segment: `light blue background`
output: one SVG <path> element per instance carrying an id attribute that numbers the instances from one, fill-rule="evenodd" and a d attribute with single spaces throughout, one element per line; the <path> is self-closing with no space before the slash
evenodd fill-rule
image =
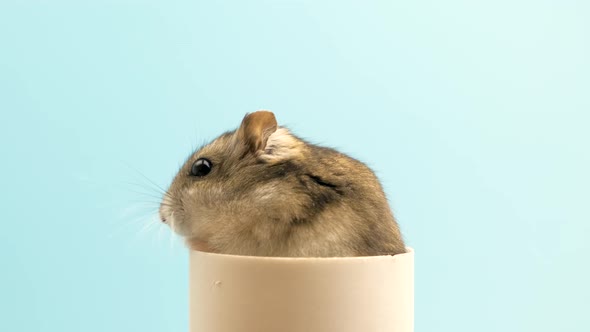
<path id="1" fill-rule="evenodd" d="M 280 122 L 312 141 L 333 146 L 371 164 L 381 178 L 408 243 L 416 249 L 416 331 L 590 331 L 590 225 L 589 135 L 590 111 L 590 4 L 586 1 L 161 1 L 4 1 L 0 5 L 0 165 L 2 226 L 0 232 L 0 331 L 187 331 L 187 254 L 179 240 L 171 239 L 169 230 L 156 223 L 146 228 L 157 207 L 157 192 L 139 171 L 161 186 L 167 186 L 180 162 L 200 143 L 238 125 L 244 113 L 263 108 L 273 110 Z"/>

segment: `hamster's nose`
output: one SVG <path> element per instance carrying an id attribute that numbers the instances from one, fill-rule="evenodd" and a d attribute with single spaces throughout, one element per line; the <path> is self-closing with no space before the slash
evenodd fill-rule
<path id="1" fill-rule="evenodd" d="M 161 222 L 166 223 L 166 217 L 165 217 L 161 214 L 160 213 L 160 218 Z"/>

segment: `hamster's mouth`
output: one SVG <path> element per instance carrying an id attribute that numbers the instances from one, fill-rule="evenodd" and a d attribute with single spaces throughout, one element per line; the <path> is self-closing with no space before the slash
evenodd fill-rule
<path id="1" fill-rule="evenodd" d="M 178 218 L 173 211 L 168 214 L 160 213 L 160 219 L 171 228 L 172 231 L 178 235 L 183 237 L 187 237 L 191 235 L 190 229 L 188 228 L 187 223 L 185 223 L 183 218 Z"/>
<path id="2" fill-rule="evenodd" d="M 166 222 L 174 233 L 178 234 L 178 235 L 186 238 L 187 237 L 191 235 L 191 233 L 186 224 L 182 219 L 172 217 Z"/>

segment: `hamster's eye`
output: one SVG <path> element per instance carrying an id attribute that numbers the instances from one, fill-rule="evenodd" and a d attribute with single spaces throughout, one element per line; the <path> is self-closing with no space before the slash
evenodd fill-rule
<path id="1" fill-rule="evenodd" d="M 191 170 L 190 175 L 195 176 L 201 177 L 206 175 L 211 171 L 212 165 L 211 161 L 205 158 L 198 158 L 193 164 Z"/>

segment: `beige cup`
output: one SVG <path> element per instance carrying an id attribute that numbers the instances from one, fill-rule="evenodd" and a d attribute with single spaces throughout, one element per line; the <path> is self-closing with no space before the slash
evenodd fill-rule
<path id="1" fill-rule="evenodd" d="M 414 286 L 414 251 L 409 247 L 407 253 L 393 256 L 318 258 L 292 258 L 237 256 L 190 251 L 190 332 L 371 332 L 375 331 L 392 332 L 413 332 Z"/>

